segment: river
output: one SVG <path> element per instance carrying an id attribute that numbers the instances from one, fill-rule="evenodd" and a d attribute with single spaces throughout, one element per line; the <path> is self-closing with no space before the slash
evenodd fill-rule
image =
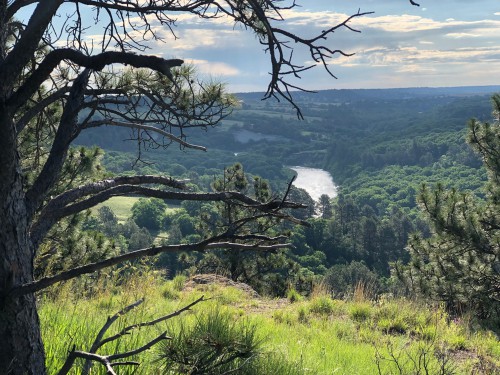
<path id="1" fill-rule="evenodd" d="M 332 198 L 336 196 L 338 188 L 335 184 L 330 173 L 324 170 L 320 169 L 296 166 L 289 168 L 297 172 L 297 177 L 293 184 L 295 186 L 303 189 L 316 201 L 318 201 L 321 195 L 325 194 Z"/>

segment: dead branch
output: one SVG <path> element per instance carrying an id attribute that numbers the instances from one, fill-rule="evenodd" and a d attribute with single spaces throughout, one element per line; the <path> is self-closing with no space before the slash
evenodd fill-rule
<path id="1" fill-rule="evenodd" d="M 153 326 L 159 323 L 180 315 L 199 303 L 207 300 L 203 295 L 201 297 L 181 308 L 173 312 L 151 321 L 143 322 L 128 326 L 118 333 L 103 340 L 104 335 L 114 322 L 144 302 L 143 298 L 127 306 L 107 319 L 105 323 L 97 335 L 91 347 L 88 352 L 78 351 L 73 347 L 68 356 L 64 364 L 57 375 L 65 375 L 70 371 L 74 364 L 76 358 L 86 359 L 82 371 L 84 375 L 88 374 L 92 366 L 92 362 L 97 362 L 105 366 L 108 374 L 115 374 L 113 367 L 119 366 L 130 365 L 138 366 L 140 364 L 135 361 L 116 361 L 116 360 L 130 357 L 141 353 L 149 349 L 157 343 L 163 340 L 172 339 L 164 332 L 141 347 L 122 353 L 118 353 L 110 355 L 100 355 L 95 352 L 105 344 L 116 340 L 136 329 L 143 327 Z"/>
<path id="2" fill-rule="evenodd" d="M 151 321 L 143 322 L 128 326 L 123 329 L 118 333 L 105 339 L 104 339 L 97 343 L 94 350 L 90 351 L 95 351 L 102 346 L 107 343 L 115 340 L 123 336 L 129 334 L 133 330 L 144 327 L 153 326 L 163 321 L 168 320 L 181 314 L 182 312 L 190 310 L 192 307 L 200 302 L 208 300 L 202 296 L 188 305 L 172 313 L 163 316 Z"/>
<path id="3" fill-rule="evenodd" d="M 113 257 L 97 262 L 88 264 L 65 271 L 55 275 L 43 278 L 33 282 L 14 287 L 6 293 L 11 296 L 19 296 L 39 291 L 44 289 L 59 282 L 69 280 L 85 274 L 88 274 L 118 264 L 143 257 L 148 257 L 155 256 L 161 253 L 184 252 L 202 252 L 212 249 L 239 249 L 257 251 L 271 251 L 292 246 L 289 243 L 265 245 L 261 244 L 246 244 L 236 243 L 228 241 L 222 242 L 225 238 L 224 234 L 219 236 L 215 236 L 201 242 L 189 244 L 169 245 L 148 248 L 130 252 Z"/>

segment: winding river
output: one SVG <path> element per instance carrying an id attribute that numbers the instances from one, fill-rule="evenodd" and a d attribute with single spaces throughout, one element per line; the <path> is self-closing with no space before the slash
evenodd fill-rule
<path id="1" fill-rule="evenodd" d="M 293 184 L 295 186 L 303 189 L 316 201 L 318 201 L 321 195 L 325 194 L 332 198 L 336 196 L 338 187 L 334 183 L 331 174 L 325 170 L 298 166 L 289 167 L 297 173 L 297 177 Z"/>

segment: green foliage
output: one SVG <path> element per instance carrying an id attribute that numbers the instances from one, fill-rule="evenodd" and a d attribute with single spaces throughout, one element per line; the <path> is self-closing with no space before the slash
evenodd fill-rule
<path id="1" fill-rule="evenodd" d="M 469 193 L 461 193 L 454 189 L 447 190 L 440 184 L 434 190 L 423 186 L 419 199 L 421 207 L 432 228 L 432 236 L 428 238 L 421 234 L 413 236 L 409 243 L 411 258 L 409 266 L 404 269 L 400 266 L 395 267 L 401 277 L 407 281 L 411 288 L 433 298 L 445 302 L 449 310 L 457 314 L 469 310 L 475 312 L 476 316 L 492 326 L 495 330 L 500 331 L 500 307 L 499 296 L 500 274 L 499 270 L 500 248 L 498 240 L 500 235 L 500 125 L 498 114 L 500 107 L 500 95 L 494 95 L 493 100 L 494 123 L 484 123 L 474 119 L 469 122 L 469 130 L 468 141 L 474 150 L 481 155 L 488 174 L 485 201 Z"/>
<path id="2" fill-rule="evenodd" d="M 294 303 L 302 300 L 303 298 L 299 292 L 295 289 L 294 288 L 290 288 L 287 292 L 287 298 L 290 303 Z"/>
<path id="3" fill-rule="evenodd" d="M 162 224 L 163 218 L 165 214 L 165 210 L 168 206 L 162 200 L 155 198 L 140 198 L 132 207 L 132 218 L 138 226 L 147 228 L 151 230 L 156 230 L 160 229 Z"/>
<path id="4" fill-rule="evenodd" d="M 223 374 L 229 371 L 237 371 L 241 373 L 250 373 L 245 367 L 252 367 L 252 363 L 260 354 L 261 341 L 256 337 L 256 326 L 246 322 L 236 322 L 233 316 L 217 308 L 209 311 L 198 317 L 193 325 L 189 327 L 181 323 L 173 333 L 174 338 L 165 342 L 161 345 L 161 361 L 166 373 L 177 374 Z"/>
<path id="5" fill-rule="evenodd" d="M 380 279 L 378 275 L 372 271 L 364 264 L 360 262 L 354 261 L 347 265 L 339 264 L 332 266 L 326 273 L 323 279 L 324 285 L 335 295 L 341 297 L 351 296 L 354 292 L 354 288 L 360 283 L 367 285 L 377 294 L 381 291 Z"/>
<path id="6" fill-rule="evenodd" d="M 375 362 L 377 366 L 377 370 L 379 375 L 388 374 L 411 375 L 415 374 L 430 375 L 453 375 L 457 373 L 458 366 L 454 363 L 451 350 L 444 349 L 433 343 L 424 343 L 420 344 L 415 348 L 395 348 L 392 342 L 386 343 L 386 354 L 382 354 L 380 348 L 376 348 Z"/>
<path id="7" fill-rule="evenodd" d="M 355 302 L 351 307 L 349 311 L 350 317 L 355 321 L 360 322 L 364 322 L 368 320 L 371 316 L 372 312 L 372 309 L 369 303 L 365 302 Z"/>
<path id="8" fill-rule="evenodd" d="M 180 291 L 184 288 L 185 282 L 187 281 L 187 277 L 185 275 L 179 274 L 172 279 L 172 283 L 175 290 Z"/>
<path id="9" fill-rule="evenodd" d="M 288 198 L 308 205 L 308 209 L 294 210 L 293 215 L 311 222 L 311 228 L 294 227 L 288 223 L 283 226 L 290 234 L 294 248 L 287 253 L 269 257 L 269 261 L 287 266 L 275 266 L 276 272 L 264 282 L 243 267 L 236 266 L 238 260 L 248 264 L 246 257 L 252 258 L 255 254 L 236 254 L 233 258 L 221 252 L 181 264 L 172 256 L 162 257 L 162 265 L 174 273 L 183 270 L 184 265 L 199 272 L 218 272 L 249 282 L 258 290 L 285 295 L 288 282 L 302 293 L 310 292 L 311 282 L 321 275 L 336 274 L 327 270 L 333 266 L 342 275 L 335 278 L 333 289 L 340 295 L 352 293 L 348 278 L 358 279 L 354 265 L 358 265 L 366 284 L 376 293 L 388 290 L 384 280 L 390 277 L 390 262 L 409 261 L 409 254 L 405 249 L 410 233 L 417 231 L 427 234 L 430 229 L 417 213 L 416 195 L 422 182 L 433 184 L 441 181 L 444 185 L 481 193 L 486 174 L 477 157 L 464 145 L 464 132 L 459 125 L 475 112 L 482 118 L 489 112 L 483 96 L 469 96 L 465 99 L 455 95 L 460 89 L 445 91 L 437 97 L 434 91 L 408 89 L 401 95 L 396 95 L 394 90 L 360 91 L 323 91 L 313 98 L 300 94 L 295 97 L 306 113 L 306 121 L 298 122 L 280 103 L 262 104 L 251 94 L 242 94 L 244 104 L 206 137 L 204 133 L 189 135 L 194 143 L 202 143 L 210 147 L 211 157 L 188 151 L 179 155 L 170 149 L 143 154 L 155 164 L 132 164 L 137 156 L 109 151 L 105 156 L 106 167 L 114 172 L 175 174 L 183 173 L 198 189 L 223 188 L 248 192 L 261 201 L 282 191 L 293 173 L 282 165 L 304 165 L 327 169 L 342 188 L 338 198 L 328 200 L 324 196 L 318 206 L 305 191 L 293 187 Z M 183 216 L 174 223 L 175 213 L 164 220 L 163 227 L 168 233 L 165 243 L 183 243 L 195 233 L 201 236 L 223 230 L 240 218 L 238 208 L 194 202 L 181 204 L 191 218 Z M 260 222 L 250 230 L 264 230 L 269 223 Z M 321 218 L 312 218 L 316 207 L 321 213 Z M 127 137 L 110 135 L 107 139 L 122 139 Z M 267 272 L 267 267 L 260 265 L 258 269 Z M 275 278 L 278 285 L 268 286 Z"/>
<path id="10" fill-rule="evenodd" d="M 202 352 L 207 353 L 220 347 L 219 354 L 214 355 L 212 359 L 220 359 L 232 349 L 256 347 L 251 358 L 236 359 L 232 366 L 245 363 L 236 373 L 274 375 L 330 374 L 334 371 L 347 374 L 377 374 L 377 352 L 383 373 L 398 373 L 398 367 L 388 361 L 391 352 L 405 362 L 404 369 L 409 374 L 412 365 L 409 357 L 419 359 L 420 348 L 425 347 L 431 370 L 435 369 L 442 353 L 453 353 L 453 362 L 457 374 L 477 373 L 479 368 L 491 369 L 490 373 L 496 373 L 500 360 L 500 346 L 495 334 L 481 330 L 476 331 L 465 321 L 454 321 L 440 308 L 429 309 L 425 304 L 399 299 L 386 298 L 363 303 L 368 312 L 363 319 L 352 320 L 351 312 L 359 307 L 359 302 L 331 299 L 323 295 L 321 305 L 331 305 L 330 314 L 312 313 L 313 298 L 292 304 L 283 304 L 282 300 L 249 298 L 248 294 L 236 293 L 235 289 L 213 284 L 203 286 L 193 291 L 177 291 L 177 281 L 166 281 L 177 292 L 178 299 L 174 300 L 162 298 L 165 282 L 157 273 L 150 273 L 138 278 L 131 277 L 125 285 L 99 288 L 100 292 L 83 299 L 76 299 L 68 283 L 55 300 L 42 299 L 40 313 L 50 375 L 57 373 L 73 344 L 84 350 L 89 348 L 93 339 L 108 317 L 125 306 L 145 295 L 146 301 L 143 306 L 124 317 L 123 326 L 154 319 L 170 311 L 174 311 L 203 294 L 212 299 L 194 308 L 192 312 L 169 321 L 168 326 L 152 328 L 145 327 L 139 332 L 123 336 L 117 346 L 107 345 L 100 349 L 99 354 L 111 354 L 132 350 L 158 334 L 158 329 L 166 330 L 175 340 L 180 330 L 187 341 L 178 344 L 187 349 L 179 355 L 190 354 L 194 358 L 202 353 L 191 353 L 196 343 L 207 343 Z M 166 354 L 157 347 L 133 359 L 142 363 L 139 367 L 119 367 L 120 374 L 148 375 L 160 372 L 158 357 Z M 97 374 L 105 374 L 105 369 L 96 364 L 92 370 Z M 389 328 L 403 325 L 406 332 Z M 223 348 L 215 344 L 228 344 Z M 181 364 L 173 364 L 178 370 Z M 60 340 L 66 336 L 70 340 Z"/>
<path id="11" fill-rule="evenodd" d="M 334 310 L 334 304 L 333 300 L 329 297 L 325 295 L 320 295 L 312 298 L 309 304 L 309 309 L 312 313 L 320 315 L 330 315 Z"/>
<path id="12" fill-rule="evenodd" d="M 168 300 L 171 300 L 178 299 L 180 295 L 179 291 L 175 288 L 175 285 L 171 282 L 167 282 L 162 288 L 161 293 L 164 298 Z"/>

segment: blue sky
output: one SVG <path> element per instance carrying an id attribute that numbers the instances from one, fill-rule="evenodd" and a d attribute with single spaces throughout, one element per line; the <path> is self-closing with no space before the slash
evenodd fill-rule
<path id="1" fill-rule="evenodd" d="M 301 81 L 293 82 L 309 89 L 410 87 L 429 86 L 500 85 L 500 0 L 420 0 L 421 7 L 411 6 L 407 0 L 296 0 L 302 6 L 283 13 L 288 20 L 279 25 L 301 35 L 312 35 L 356 12 L 359 8 L 363 11 L 375 11 L 373 15 L 357 19 L 350 24 L 362 33 L 340 31 L 327 41 L 329 46 L 342 49 L 355 55 L 349 58 L 335 58 L 330 61 L 331 69 L 339 79 L 332 79 L 319 67 L 305 74 Z M 269 66 L 268 57 L 264 52 L 253 34 L 228 23 L 221 19 L 210 22 L 204 21 L 190 15 L 179 15 L 176 30 L 178 40 L 174 40 L 159 24 L 153 24 L 157 32 L 166 38 L 164 43 L 151 43 L 149 53 L 163 56 L 181 58 L 194 64 L 202 74 L 227 82 L 230 91 L 264 91 L 267 86 Z M 306 63 L 311 61 L 304 51 L 298 50 L 296 54 L 297 62 Z M 87 33 L 87 39 L 96 38 L 99 32 L 98 27 L 94 26 Z"/>

